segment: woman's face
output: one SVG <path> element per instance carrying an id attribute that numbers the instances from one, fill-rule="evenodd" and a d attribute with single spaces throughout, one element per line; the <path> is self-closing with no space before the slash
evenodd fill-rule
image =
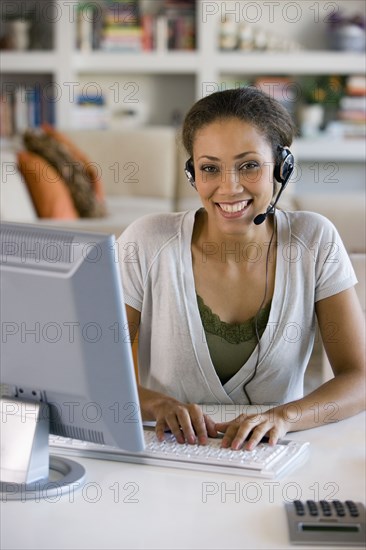
<path id="1" fill-rule="evenodd" d="M 271 147 L 264 137 L 253 125 L 236 118 L 229 118 L 215 121 L 197 131 L 193 146 L 193 156 L 196 187 L 208 216 L 209 222 L 214 223 L 218 230 L 228 234 L 239 233 L 248 228 L 254 228 L 253 220 L 259 214 L 265 212 L 271 201 L 273 193 L 273 171 L 274 167 Z"/>

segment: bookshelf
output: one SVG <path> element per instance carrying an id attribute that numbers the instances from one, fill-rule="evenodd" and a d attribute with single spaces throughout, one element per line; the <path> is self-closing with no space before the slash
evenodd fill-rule
<path id="1" fill-rule="evenodd" d="M 57 94 L 54 117 L 58 127 L 67 129 L 73 126 L 77 93 L 92 86 L 106 94 L 106 102 L 112 113 L 116 113 L 121 105 L 126 109 L 141 108 L 141 119 L 147 124 L 177 124 L 193 101 L 208 93 L 256 76 L 285 75 L 295 79 L 303 75 L 326 74 L 350 75 L 364 73 L 366 58 L 364 53 L 332 51 L 325 49 L 325 38 L 320 42 L 319 36 L 324 30 L 327 11 L 330 5 L 345 4 L 340 2 L 302 2 L 301 20 L 294 23 L 295 16 L 288 6 L 300 3 L 275 2 L 283 11 L 265 13 L 263 5 L 258 24 L 274 35 L 284 35 L 294 40 L 299 36 L 305 46 L 303 50 L 289 51 L 220 51 L 219 38 L 224 9 L 238 18 L 249 17 L 248 6 L 262 4 L 242 2 L 209 2 L 202 0 L 195 2 L 195 48 L 191 50 L 177 50 L 166 47 L 156 50 L 133 52 L 84 49 L 77 48 L 77 2 L 72 3 L 61 0 L 47 0 L 47 4 L 53 4 L 57 17 L 50 18 L 49 24 L 52 28 L 53 48 L 45 50 L 15 51 L 1 50 L 2 82 L 8 83 L 20 75 L 27 76 L 47 75 L 54 82 Z M 346 3 L 349 11 L 364 11 L 364 3 L 357 0 Z M 141 0 L 141 8 L 145 9 L 159 4 L 160 0 Z M 251 21 L 255 15 L 253 11 Z"/>

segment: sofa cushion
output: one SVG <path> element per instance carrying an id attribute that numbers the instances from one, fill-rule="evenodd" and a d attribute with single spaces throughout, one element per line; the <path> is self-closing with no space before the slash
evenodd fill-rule
<path id="1" fill-rule="evenodd" d="M 18 170 L 16 153 L 12 150 L 3 148 L 1 151 L 1 184 L 0 217 L 2 221 L 9 221 L 29 223 L 35 222 L 38 217 L 28 190 Z"/>
<path id="2" fill-rule="evenodd" d="M 37 212 L 38 216 L 42 218 L 73 219 L 78 218 L 78 214 L 74 206 L 70 192 L 65 183 L 55 169 L 44 160 L 41 156 L 25 151 L 20 151 L 17 156 L 19 169 L 25 181 Z"/>
<path id="3" fill-rule="evenodd" d="M 28 130 L 24 133 L 24 143 L 28 150 L 41 156 L 54 168 L 66 183 L 68 187 L 76 209 L 81 217 L 100 217 L 106 215 L 105 206 L 96 198 L 92 184 L 81 162 L 74 159 L 68 151 L 66 146 L 58 141 L 50 135 L 43 132 Z"/>
<path id="4" fill-rule="evenodd" d="M 170 212 L 173 210 L 172 205 L 172 201 L 166 199 L 156 198 L 129 197 L 107 196 L 106 201 L 107 201 L 108 217 L 95 219 L 81 218 L 77 220 L 62 220 L 62 224 L 55 220 L 42 220 L 42 225 L 45 224 L 53 226 L 66 228 L 69 230 L 76 230 L 96 232 L 101 233 L 114 234 L 117 239 L 127 226 L 139 218 L 154 213 Z"/>
<path id="5" fill-rule="evenodd" d="M 174 201 L 176 194 L 176 129 L 169 127 L 157 127 L 153 126 L 126 130 L 67 130 L 66 135 L 93 159 L 100 167 L 106 194 L 108 196 L 119 196 L 164 199 Z"/>
<path id="6" fill-rule="evenodd" d="M 99 202 L 103 203 L 105 199 L 104 186 L 100 175 L 101 169 L 96 162 L 92 162 L 86 154 L 79 149 L 71 139 L 67 137 L 65 133 L 61 132 L 45 122 L 42 126 L 43 131 L 48 135 L 52 136 L 57 142 L 64 145 L 67 149 L 69 153 L 74 159 L 82 164 L 92 184 L 95 195 Z"/>
<path id="7" fill-rule="evenodd" d="M 365 197 L 364 192 L 352 192 L 348 193 L 320 193 L 308 195 L 306 194 L 296 196 L 296 206 L 298 210 L 305 210 L 320 213 L 330 220 L 336 227 L 349 253 L 364 253 L 366 249 Z"/>

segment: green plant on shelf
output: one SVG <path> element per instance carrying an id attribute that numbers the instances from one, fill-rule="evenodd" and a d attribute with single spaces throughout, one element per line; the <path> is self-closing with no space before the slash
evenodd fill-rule
<path id="1" fill-rule="evenodd" d="M 341 99 L 345 94 L 345 78 L 341 76 L 327 76 L 318 76 L 306 77 L 300 82 L 302 92 L 301 97 L 302 103 L 310 105 L 315 104 L 319 104 L 330 107 L 337 108 Z"/>

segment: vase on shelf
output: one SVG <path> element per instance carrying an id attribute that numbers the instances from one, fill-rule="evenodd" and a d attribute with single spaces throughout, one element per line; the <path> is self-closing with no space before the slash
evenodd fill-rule
<path id="1" fill-rule="evenodd" d="M 300 106 L 298 115 L 301 132 L 303 137 L 311 137 L 315 136 L 319 134 L 324 121 L 324 105 L 317 103 L 313 104 L 306 104 Z"/>
<path id="2" fill-rule="evenodd" d="M 29 38 L 30 22 L 26 20 L 22 19 L 15 19 L 7 22 L 7 35 L 8 39 L 9 49 L 20 51 L 29 50 Z"/>

